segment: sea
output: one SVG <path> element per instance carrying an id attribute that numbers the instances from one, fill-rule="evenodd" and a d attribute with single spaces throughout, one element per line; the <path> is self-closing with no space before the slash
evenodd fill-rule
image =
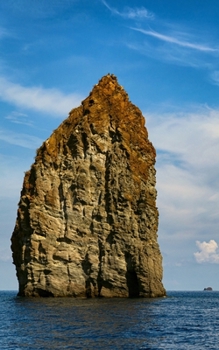
<path id="1" fill-rule="evenodd" d="M 16 291 L 0 291 L 0 350 L 30 350 L 85 349 L 143 349 L 152 350 L 165 349 L 184 350 L 219 349 L 219 292 L 211 291 L 190 292 L 169 291 L 166 298 L 144 299 L 89 299 L 59 298 L 24 298 L 16 296 Z"/>

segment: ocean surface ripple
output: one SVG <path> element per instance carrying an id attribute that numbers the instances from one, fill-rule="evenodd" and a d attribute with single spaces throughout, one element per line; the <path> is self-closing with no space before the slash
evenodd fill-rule
<path id="1" fill-rule="evenodd" d="M 93 299 L 79 300 L 71 298 L 18 298 L 15 291 L 0 291 L 0 350 L 30 350 L 85 349 L 139 349 L 156 350 L 161 349 L 176 350 L 185 350 L 218 349 L 219 339 L 219 292 L 168 292 L 167 298 L 155 299 Z"/>

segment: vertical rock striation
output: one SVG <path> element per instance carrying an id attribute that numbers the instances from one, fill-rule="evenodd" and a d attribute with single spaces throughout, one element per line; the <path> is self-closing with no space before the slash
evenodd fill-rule
<path id="1" fill-rule="evenodd" d="M 15 228 L 11 238 L 12 242 L 13 260 L 16 267 L 19 284 L 19 295 L 25 296 L 124 297 L 153 297 L 166 295 L 162 283 L 162 258 L 157 241 L 158 213 L 156 206 L 155 171 L 155 150 L 148 138 L 147 130 L 144 126 L 145 121 L 140 110 L 130 102 L 127 94 L 118 83 L 115 75 L 108 75 L 103 77 L 79 107 L 71 111 L 68 117 L 39 148 L 34 163 L 25 175 Z"/>

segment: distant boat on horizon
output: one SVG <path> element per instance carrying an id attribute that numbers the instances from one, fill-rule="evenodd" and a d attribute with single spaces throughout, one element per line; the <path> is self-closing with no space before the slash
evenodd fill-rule
<path id="1" fill-rule="evenodd" d="M 204 291 L 213 291 L 212 287 L 206 287 L 208 288 L 204 288 Z"/>

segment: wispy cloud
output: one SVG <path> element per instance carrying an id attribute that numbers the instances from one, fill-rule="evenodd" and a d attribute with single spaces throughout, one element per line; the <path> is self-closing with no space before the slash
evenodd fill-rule
<path id="1" fill-rule="evenodd" d="M 39 147 L 42 143 L 42 140 L 39 138 L 35 136 L 27 134 L 18 133 L 8 130 L 1 128 L 0 129 L 0 140 L 1 140 L 9 144 L 31 149 L 35 149 Z"/>
<path id="2" fill-rule="evenodd" d="M 74 107 L 79 106 L 83 97 L 78 94 L 68 94 L 66 95 L 60 91 L 56 89 L 47 89 L 40 87 L 25 87 L 15 83 L 11 82 L 4 78 L 0 78 L 0 99 L 4 101 L 9 102 L 14 105 L 17 106 L 32 110 L 34 110 L 54 115 L 65 115 Z"/>
<path id="3" fill-rule="evenodd" d="M 165 62 L 182 66 L 187 66 L 197 68 L 203 67 L 208 68 L 208 62 L 199 55 L 195 54 L 199 52 L 194 50 L 192 55 L 191 50 L 186 49 L 186 48 L 175 45 L 156 45 L 153 43 L 148 41 L 140 42 L 136 41 L 131 42 L 129 41 L 125 43 L 128 48 L 137 52 L 138 53 L 147 57 L 150 57 L 156 60 Z"/>
<path id="4" fill-rule="evenodd" d="M 195 258 L 198 263 L 214 263 L 219 264 L 219 258 L 218 245 L 215 240 L 210 240 L 209 242 L 203 241 L 204 242 L 196 241 L 196 244 L 200 251 L 194 253 Z"/>
<path id="5" fill-rule="evenodd" d="M 150 12 L 145 8 L 143 7 L 139 8 L 135 8 L 125 7 L 123 11 L 121 12 L 117 10 L 118 9 L 112 7 L 104 0 L 102 0 L 102 2 L 108 9 L 112 13 L 115 15 L 117 15 L 124 18 L 125 19 L 146 19 L 152 19 L 154 18 L 154 14 Z"/>
<path id="6" fill-rule="evenodd" d="M 125 42 L 123 39 L 123 44 L 127 46 L 128 48 L 148 57 L 169 63 L 184 66 L 189 66 L 195 68 L 203 67 L 212 69 L 212 61 L 206 60 L 206 55 L 212 59 L 217 59 L 219 52 L 219 46 L 214 43 L 211 32 L 210 40 L 207 33 L 201 32 L 182 23 L 172 22 L 170 23 L 156 16 L 145 8 L 125 8 L 120 12 L 118 8 L 112 7 L 105 0 L 101 0 L 111 13 L 123 19 L 129 19 L 136 20 L 135 26 L 130 26 L 129 29 L 144 35 L 144 37 L 139 35 L 135 37 L 132 36 L 132 40 L 130 40 L 130 36 Z M 152 18 L 153 28 L 149 27 L 148 23 Z"/>
<path id="7" fill-rule="evenodd" d="M 172 44 L 176 44 L 176 45 L 191 49 L 192 49 L 205 52 L 219 52 L 219 49 L 209 47 L 203 44 L 199 44 L 181 40 L 179 38 L 172 36 L 167 35 L 151 30 L 146 30 L 138 28 L 133 28 L 131 27 L 130 29 L 140 32 L 148 36 L 150 36 L 162 41 Z"/>
<path id="8" fill-rule="evenodd" d="M 28 115 L 25 113 L 14 111 L 5 117 L 5 118 L 13 123 L 23 125 L 29 126 L 33 126 L 33 124 L 29 119 Z"/>

